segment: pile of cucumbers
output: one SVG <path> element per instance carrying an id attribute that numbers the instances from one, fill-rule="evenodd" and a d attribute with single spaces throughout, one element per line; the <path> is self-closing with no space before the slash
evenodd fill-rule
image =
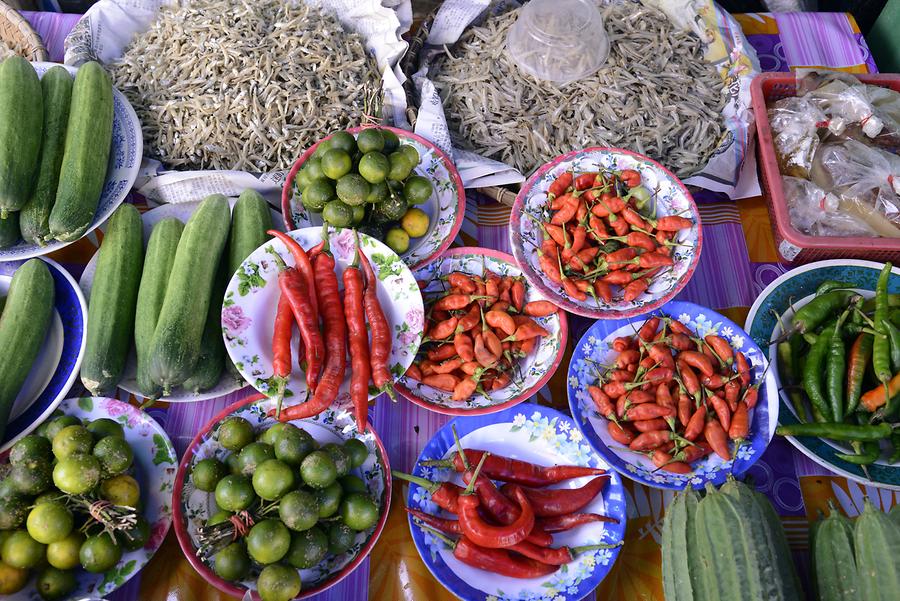
<path id="1" fill-rule="evenodd" d="M 0 248 L 12 247 L 21 240 L 42 246 L 52 241 L 70 242 L 79 239 L 87 230 L 94 218 L 105 181 L 111 145 L 113 124 L 113 93 L 110 77 L 99 63 L 89 62 L 80 67 L 74 79 L 64 67 L 52 67 L 40 79 L 30 63 L 20 56 L 10 56 L 0 64 L 0 210 Z"/>
<path id="2" fill-rule="evenodd" d="M 204 199 L 185 225 L 175 218 L 165 218 L 155 224 L 145 250 L 142 241 L 142 221 L 136 208 L 123 204 L 110 219 L 99 253 L 89 301 L 86 349 L 80 375 L 82 383 L 93 395 L 102 396 L 111 394 L 122 379 L 130 351 L 134 348 L 137 359 L 137 383 L 142 396 L 152 399 L 169 396 L 177 386 L 194 393 L 216 387 L 226 369 L 235 379 L 240 377 L 226 355 L 221 326 L 221 308 L 227 284 L 245 258 L 268 239 L 267 230 L 272 229 L 271 215 L 266 201 L 254 190 L 246 190 L 237 201 L 232 214 L 226 197 L 215 194 Z"/>

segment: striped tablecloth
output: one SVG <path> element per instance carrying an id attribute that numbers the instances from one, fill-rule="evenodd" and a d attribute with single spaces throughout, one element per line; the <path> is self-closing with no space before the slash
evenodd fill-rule
<path id="1" fill-rule="evenodd" d="M 787 269 L 777 262 L 767 209 L 761 197 L 732 202 L 712 202 L 699 205 L 704 231 L 704 248 L 697 271 L 679 298 L 714 308 L 740 324 L 757 294 L 770 282 Z M 799 67 L 827 66 L 854 72 L 876 72 L 875 65 L 853 18 L 844 14 L 797 13 L 782 15 L 760 14 L 736 15 L 766 70 L 783 71 Z M 782 516 L 799 563 L 806 564 L 808 521 L 832 499 L 851 515 L 861 510 L 864 495 L 887 507 L 900 500 L 895 493 L 866 488 L 828 473 L 798 453 L 784 439 L 776 439 L 751 472 L 755 484 L 771 498 Z M 399 600 L 443 601 L 453 598 L 428 572 L 414 548 L 402 507 L 403 487 L 398 488 L 386 527 L 369 560 L 338 585 L 316 597 L 316 601 Z M 612 572 L 598 589 L 597 599 L 624 601 L 662 601 L 659 544 L 663 510 L 673 493 L 635 485 L 626 479 L 629 517 L 626 544 Z M 116 601 L 188 601 L 227 598 L 200 579 L 183 557 L 172 532 L 160 551 L 139 575 L 110 597 Z M 382 397 L 372 411 L 374 426 L 385 443 L 393 467 L 409 472 L 421 448 L 448 419 L 401 400 L 394 404 Z M 509 251 L 507 231 L 509 209 L 474 194 L 469 199 L 460 243 Z M 245 392 L 205 402 L 154 407 L 148 411 L 169 433 L 180 455 L 196 431 L 221 409 L 244 396 Z M 26 12 L 26 16 L 43 38 L 53 61 L 62 61 L 62 41 L 78 16 Z M 97 246 L 93 235 L 53 255 L 78 277 Z M 563 368 L 538 395 L 539 402 L 567 411 Z M 591 322 L 575 317 L 571 339 L 576 342 Z"/>

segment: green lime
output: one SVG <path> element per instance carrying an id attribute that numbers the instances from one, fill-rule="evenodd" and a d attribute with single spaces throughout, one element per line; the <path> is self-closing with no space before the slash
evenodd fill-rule
<path id="1" fill-rule="evenodd" d="M 321 167 L 325 176 L 333 180 L 337 180 L 351 171 L 353 164 L 351 156 L 344 150 L 337 148 L 333 148 L 323 155 L 321 162 Z"/>
<path id="2" fill-rule="evenodd" d="M 300 576 L 296 569 L 282 564 L 267 565 L 261 572 L 257 580 L 257 591 L 262 601 L 289 601 L 294 598 L 300 593 L 302 585 Z"/>
<path id="3" fill-rule="evenodd" d="M 370 192 L 365 201 L 372 204 L 378 204 L 389 198 L 390 194 L 387 182 L 384 181 L 370 185 Z"/>
<path id="4" fill-rule="evenodd" d="M 385 238 L 385 243 L 399 255 L 408 251 L 410 244 L 410 237 L 403 229 L 394 227 L 388 231 Z"/>
<path id="5" fill-rule="evenodd" d="M 133 452 L 129 444 L 124 438 L 116 436 L 108 436 L 99 440 L 93 448 L 92 454 L 99 459 L 105 473 L 112 475 L 121 474 L 130 468 L 133 462 Z"/>
<path id="6" fill-rule="evenodd" d="M 311 158 L 314 159 L 321 159 L 324 154 L 328 152 L 332 147 L 332 140 L 328 139 L 319 142 Z"/>
<path id="7" fill-rule="evenodd" d="M 348 173 L 340 178 L 337 182 L 336 187 L 336 193 L 339 199 L 351 206 L 363 205 L 370 191 L 370 187 L 367 181 L 361 175 L 354 173 Z"/>
<path id="8" fill-rule="evenodd" d="M 419 165 L 420 161 L 420 156 L 418 151 L 413 145 L 409 144 L 402 144 L 398 149 L 399 152 L 402 152 L 407 159 L 413 166 L 413 168 Z"/>
<path id="9" fill-rule="evenodd" d="M 233 514 L 230 512 L 223 510 L 219 510 L 208 518 L 206 522 L 206 526 L 211 526 L 220 523 L 228 522 Z"/>
<path id="10" fill-rule="evenodd" d="M 74 591 L 77 586 L 77 582 L 76 575 L 74 570 L 61 570 L 51 566 L 47 566 L 38 573 L 35 584 L 37 590 L 42 599 L 49 601 L 54 601 L 66 598 Z"/>
<path id="11" fill-rule="evenodd" d="M 401 220 L 401 228 L 411 237 L 416 238 L 424 236 L 427 232 L 430 225 L 428 215 L 420 209 L 416 208 L 410 208 Z"/>
<path id="12" fill-rule="evenodd" d="M 34 567 L 44 559 L 46 546 L 33 539 L 26 530 L 19 529 L 14 531 L 3 541 L 2 548 L 0 548 L 0 557 L 4 563 L 10 566 L 22 569 Z"/>
<path id="13" fill-rule="evenodd" d="M 52 440 L 52 447 L 53 453 L 58 460 L 63 459 L 74 454 L 85 454 L 90 453 L 94 444 L 94 440 L 93 436 L 89 430 L 83 426 L 79 425 L 71 425 L 60 430 Z"/>
<path id="14" fill-rule="evenodd" d="M 20 494 L 32 496 L 37 495 L 47 490 L 51 485 L 51 473 L 50 462 L 34 464 L 30 466 L 26 464 L 22 463 L 12 466 L 9 476 L 15 491 Z"/>
<path id="15" fill-rule="evenodd" d="M 117 436 L 124 439 L 124 429 L 121 424 L 109 418 L 99 418 L 88 423 L 87 428 L 94 436 L 97 441 L 108 436 Z"/>
<path id="16" fill-rule="evenodd" d="M 292 530 L 299 531 L 306 530 L 315 525 L 319 518 L 317 498 L 305 490 L 295 490 L 286 494 L 279 502 L 279 516 L 284 524 Z"/>
<path id="17" fill-rule="evenodd" d="M 59 569 L 66 570 L 76 568 L 80 566 L 80 559 L 79 555 L 80 549 L 85 539 L 84 535 L 77 530 L 72 530 L 67 537 L 59 541 L 51 543 L 47 546 L 46 553 L 46 557 L 49 564 Z"/>
<path id="18" fill-rule="evenodd" d="M 15 485 L 12 479 L 8 476 L 0 480 L 0 499 L 4 499 L 22 495 L 16 489 Z"/>
<path id="19" fill-rule="evenodd" d="M 102 481 L 100 485 L 100 493 L 102 498 L 109 501 L 114 504 L 134 508 L 138 507 L 140 496 L 140 488 L 138 483 L 135 478 L 127 474 L 121 474 Z"/>
<path id="20" fill-rule="evenodd" d="M 385 129 L 381 129 L 382 134 L 385 142 L 383 151 L 388 154 L 398 149 L 400 145 L 399 137 L 392 131 Z"/>
<path id="21" fill-rule="evenodd" d="M 335 443 L 329 443 L 322 446 L 322 450 L 326 451 L 331 457 L 335 465 L 338 477 L 346 475 L 350 471 L 351 465 L 351 457 L 344 447 Z"/>
<path id="22" fill-rule="evenodd" d="M 322 169 L 320 158 L 313 158 L 304 165 L 304 169 L 307 177 L 310 182 L 325 179 L 326 177 Z"/>
<path id="23" fill-rule="evenodd" d="M 426 177 L 418 175 L 412 175 L 405 181 L 403 189 L 403 195 L 406 201 L 410 204 L 422 204 L 428 201 L 433 192 L 433 186 L 430 180 Z"/>
<path id="24" fill-rule="evenodd" d="M 44 502 L 63 501 L 64 494 L 54 487 L 51 487 L 33 500 L 32 506 L 36 506 Z"/>
<path id="25" fill-rule="evenodd" d="M 11 595 L 18 592 L 23 589 L 28 582 L 30 575 L 29 570 L 12 567 L 0 561 L 0 595 Z"/>
<path id="26" fill-rule="evenodd" d="M 75 525 L 72 513 L 61 502 L 45 502 L 34 507 L 28 515 L 26 525 L 27 530 L 30 536 L 39 543 L 48 544 L 65 539 L 70 533 Z"/>
<path id="27" fill-rule="evenodd" d="M 38 463 L 52 461 L 52 449 L 50 441 L 42 436 L 33 435 L 29 435 L 24 437 L 14 444 L 10 451 L 9 459 L 10 464 L 15 465 L 23 464 L 29 466 Z"/>
<path id="28" fill-rule="evenodd" d="M 227 511 L 235 512 L 247 509 L 257 498 L 250 481 L 246 476 L 240 475 L 228 475 L 220 480 L 217 485 L 215 491 L 215 499 L 218 507 Z"/>
<path id="29" fill-rule="evenodd" d="M 359 174 L 367 181 L 372 184 L 380 183 L 385 181 L 390 171 L 390 162 L 388 158 L 380 152 L 374 151 L 363 155 L 358 166 Z"/>
<path id="30" fill-rule="evenodd" d="M 273 444 L 275 454 L 276 458 L 286 463 L 295 467 L 301 465 L 303 459 L 311 452 L 315 449 L 315 442 L 311 435 L 307 432 L 290 424 L 284 424 L 292 427 L 280 431 Z"/>
<path id="31" fill-rule="evenodd" d="M 196 463 L 191 471 L 191 481 L 197 489 L 206 492 L 213 492 L 218 481 L 228 474 L 228 469 L 222 462 L 212 458 L 207 458 Z"/>
<path id="32" fill-rule="evenodd" d="M 257 441 L 246 445 L 239 454 L 239 459 L 241 467 L 241 472 L 245 475 L 251 475 L 259 465 L 268 460 L 275 458 L 274 451 L 271 445 Z"/>
<path id="33" fill-rule="evenodd" d="M 102 467 L 98 459 L 92 455 L 76 454 L 59 461 L 53 469 L 52 476 L 54 485 L 63 492 L 71 494 L 84 494 L 96 487 L 100 480 Z"/>
<path id="34" fill-rule="evenodd" d="M 365 217 L 366 213 L 366 209 L 365 205 L 357 205 L 352 207 L 353 221 L 353 225 L 358 225 L 362 223 Z"/>
<path id="35" fill-rule="evenodd" d="M 386 198 L 383 202 L 376 205 L 375 211 L 375 215 L 379 215 L 383 217 L 383 221 L 388 222 L 392 222 L 401 219 L 408 209 L 408 204 L 404 199 L 398 196 Z"/>
<path id="36" fill-rule="evenodd" d="M 48 440 L 52 441 L 58 432 L 64 428 L 71 425 L 80 425 L 81 421 L 76 417 L 68 415 L 63 415 L 49 422 L 42 436 L 45 436 Z"/>
<path id="37" fill-rule="evenodd" d="M 294 180 L 294 190 L 302 192 L 313 180 L 309 177 L 309 172 L 305 164 L 297 173 Z"/>
<path id="38" fill-rule="evenodd" d="M 147 543 L 150 537 L 150 524 L 142 515 L 138 514 L 135 525 L 130 528 L 118 532 L 118 539 L 122 546 L 127 551 L 135 551 L 144 547 Z"/>
<path id="39" fill-rule="evenodd" d="M 285 556 L 290 546 L 290 533 L 284 524 L 276 519 L 265 519 L 255 524 L 248 533 L 245 540 L 250 557 L 255 561 L 261 564 L 268 564 L 276 562 Z"/>
<path id="40" fill-rule="evenodd" d="M 343 490 L 341 486 L 338 482 L 334 482 L 327 487 L 315 491 L 318 509 L 318 516 L 323 519 L 333 516 L 338 510 L 340 506 L 340 502 L 343 495 Z"/>
<path id="41" fill-rule="evenodd" d="M 272 501 L 280 498 L 294 487 L 294 473 L 287 464 L 277 459 L 270 459 L 260 464 L 252 475 L 252 484 L 257 495 L 262 499 Z"/>
<path id="42" fill-rule="evenodd" d="M 382 130 L 375 128 L 368 128 L 363 130 L 357 135 L 356 142 L 358 148 L 361 153 L 379 152 L 384 148 L 385 140 Z"/>
<path id="43" fill-rule="evenodd" d="M 357 145 L 356 140 L 353 135 L 345 131 L 337 131 L 330 137 L 332 148 L 341 149 L 351 155 L 357 151 Z"/>
<path id="44" fill-rule="evenodd" d="M 340 511 L 341 517 L 345 524 L 354 530 L 359 531 L 363 531 L 368 529 L 375 525 L 379 517 L 378 509 L 376 505 L 368 495 L 360 493 L 353 493 L 346 496 L 341 502 Z"/>
<path id="45" fill-rule="evenodd" d="M 307 530 L 292 533 L 291 546 L 284 560 L 294 567 L 300 569 L 305 569 L 313 567 L 321 562 L 328 550 L 328 537 L 318 526 L 314 526 Z"/>
<path id="46" fill-rule="evenodd" d="M 216 554 L 214 560 L 214 570 L 217 575 L 226 580 L 231 581 L 238 581 L 243 579 L 248 575 L 251 568 L 251 562 L 243 543 L 239 541 L 230 544 Z"/>
<path id="47" fill-rule="evenodd" d="M 333 226 L 338 227 L 347 227 L 352 223 L 353 215 L 351 207 L 340 200 L 333 200 L 326 204 L 323 210 L 323 217 L 324 221 Z"/>
<path id="48" fill-rule="evenodd" d="M 246 419 L 236 416 L 232 416 L 223 421 L 218 430 L 218 442 L 226 449 L 232 451 L 239 451 L 254 440 L 254 435 L 253 426 Z"/>
<path id="49" fill-rule="evenodd" d="M 328 552 L 335 555 L 341 554 L 347 551 L 353 544 L 355 540 L 355 532 L 347 525 L 338 521 L 331 523 L 328 533 Z"/>
<path id="50" fill-rule="evenodd" d="M 0 498 L 0 531 L 14 529 L 23 525 L 29 513 L 29 503 L 26 498 L 20 495 L 11 495 L 4 498 Z"/>
<path id="51" fill-rule="evenodd" d="M 405 153 L 399 151 L 395 151 L 389 155 L 390 169 L 388 175 L 388 179 L 399 182 L 404 181 L 410 174 L 415 166 L 410 162 Z"/>
<path id="52" fill-rule="evenodd" d="M 257 441 L 268 444 L 274 447 L 275 442 L 279 434 L 285 430 L 292 428 L 296 429 L 295 425 L 285 422 L 278 422 L 266 428 L 257 438 Z"/>
<path id="53" fill-rule="evenodd" d="M 97 535 L 88 537 L 82 545 L 79 554 L 81 564 L 87 572 L 96 573 L 100 573 L 105 572 L 115 567 L 121 558 L 122 554 L 122 550 L 108 533 L 104 532 Z"/>
<path id="54" fill-rule="evenodd" d="M 324 207 L 326 203 L 335 198 L 335 192 L 334 185 L 330 180 L 324 179 L 320 179 L 314 181 L 303 189 L 302 202 L 306 208 L 320 209 Z"/>
<path id="55" fill-rule="evenodd" d="M 230 474 L 241 475 L 241 465 L 239 457 L 239 453 L 230 453 L 226 458 L 225 462 Z"/>
<path id="56" fill-rule="evenodd" d="M 349 474 L 338 479 L 338 483 L 339 483 L 345 496 L 352 493 L 358 493 L 367 494 L 368 490 L 363 480 L 357 476 L 352 474 Z"/>
<path id="57" fill-rule="evenodd" d="M 355 438 L 353 438 L 346 441 L 343 446 L 345 451 L 347 452 L 351 459 L 351 468 L 354 469 L 360 467 L 367 459 L 369 455 L 369 451 L 364 442 Z"/>
<path id="58" fill-rule="evenodd" d="M 337 479 L 337 469 L 331 456 L 325 451 L 321 450 L 317 450 L 306 456 L 302 462 L 300 468 L 301 476 L 305 484 L 313 488 L 324 488 L 332 484 Z"/>

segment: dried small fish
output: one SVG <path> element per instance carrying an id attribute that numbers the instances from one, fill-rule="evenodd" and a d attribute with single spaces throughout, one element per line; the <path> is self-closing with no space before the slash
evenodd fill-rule
<path id="1" fill-rule="evenodd" d="M 630 148 L 651 156 L 683 178 L 703 167 L 725 133 L 721 112 L 725 102 L 723 82 L 715 66 L 704 61 L 704 44 L 694 33 L 679 31 L 660 10 L 628 2 L 601 6 L 610 40 L 610 54 L 605 65 L 595 74 L 561 87 L 549 82 L 536 80 L 519 69 L 505 51 L 507 33 L 519 14 L 515 9 L 488 18 L 483 25 L 469 28 L 454 47 L 438 55 L 434 69 L 434 82 L 442 98 L 455 144 L 507 163 L 527 174 L 555 156 L 579 147 L 602 145 Z"/>
<path id="2" fill-rule="evenodd" d="M 375 60 L 368 55 L 360 35 L 344 30 L 337 18 L 303 2 L 283 2 L 279 0 L 193 0 L 186 4 L 162 7 L 154 24 L 127 47 L 124 56 L 109 66 L 115 86 L 131 101 L 142 123 L 146 153 L 171 167 L 194 169 L 231 169 L 262 171 L 288 168 L 304 149 L 328 132 L 360 123 L 365 112 L 363 88 L 377 88 L 381 81 Z"/>

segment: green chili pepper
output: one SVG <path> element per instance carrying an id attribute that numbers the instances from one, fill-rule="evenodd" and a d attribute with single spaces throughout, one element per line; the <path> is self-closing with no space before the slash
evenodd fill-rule
<path id="1" fill-rule="evenodd" d="M 841 423 L 828 422 L 824 423 L 793 424 L 776 427 L 776 433 L 783 436 L 803 436 L 820 437 L 846 441 L 879 441 L 890 436 L 892 432 L 891 424 L 883 423 L 875 425 L 861 425 Z"/>
<path id="2" fill-rule="evenodd" d="M 795 312 L 791 324 L 792 332 L 804 333 L 813 331 L 839 309 L 843 309 L 855 298 L 860 296 L 852 290 L 833 290 L 815 298 Z"/>
<path id="3" fill-rule="evenodd" d="M 829 404 L 830 414 L 834 420 L 839 420 L 843 417 L 844 401 L 844 379 L 846 367 L 846 350 L 841 334 L 844 322 L 849 312 L 845 311 L 838 320 L 831 334 L 826 355 L 825 384 L 826 397 Z"/>
<path id="4" fill-rule="evenodd" d="M 871 334 L 861 333 L 856 339 L 851 347 L 848 363 L 846 394 L 846 405 L 842 413 L 843 417 L 847 417 L 855 411 L 858 405 L 862 391 L 863 379 L 871 357 L 874 338 Z"/>
<path id="5" fill-rule="evenodd" d="M 825 421 L 832 421 L 836 418 L 832 414 L 830 406 L 823 390 L 823 382 L 824 364 L 830 345 L 830 341 L 834 330 L 834 326 L 827 326 L 819 335 L 807 356 L 803 371 L 803 387 L 815 411 L 822 415 Z"/>
<path id="6" fill-rule="evenodd" d="M 900 371 L 900 330 L 889 320 L 883 320 L 884 328 L 887 333 L 890 347 L 891 366 L 893 373 Z"/>
<path id="7" fill-rule="evenodd" d="M 892 265 L 888 261 L 881 272 L 876 287 L 874 322 L 875 328 L 879 335 L 874 338 L 872 363 L 876 378 L 885 385 L 886 397 L 890 396 L 887 392 L 888 383 L 892 377 L 890 348 L 890 344 L 885 324 L 888 316 L 888 286 Z"/>
<path id="8" fill-rule="evenodd" d="M 873 441 L 863 442 L 854 441 L 852 445 L 856 454 L 835 453 L 836 457 L 850 463 L 858 465 L 868 465 L 873 463 L 881 456 L 881 451 L 878 442 Z"/>
<path id="9" fill-rule="evenodd" d="M 894 293 L 890 293 L 887 298 L 888 302 L 888 307 L 892 308 L 896 308 L 900 307 L 900 294 Z M 875 308 L 875 297 L 871 297 L 862 303 L 862 310 L 867 313 L 872 312 Z"/>
<path id="10" fill-rule="evenodd" d="M 798 377 L 799 354 L 795 360 L 794 351 L 799 345 L 795 342 L 801 340 L 800 335 L 793 335 L 790 340 L 777 344 L 779 376 L 785 393 L 800 421 L 810 421 L 809 413 L 805 406 L 803 395 L 793 387 L 799 382 Z"/>
<path id="11" fill-rule="evenodd" d="M 900 430 L 895 430 L 891 435 L 890 439 L 893 447 L 892 453 L 887 461 L 892 464 L 900 463 Z"/>
<path id="12" fill-rule="evenodd" d="M 816 296 L 821 295 L 834 290 L 845 289 L 851 289 L 859 287 L 852 283 L 833 280 L 825 280 L 816 288 Z"/>

